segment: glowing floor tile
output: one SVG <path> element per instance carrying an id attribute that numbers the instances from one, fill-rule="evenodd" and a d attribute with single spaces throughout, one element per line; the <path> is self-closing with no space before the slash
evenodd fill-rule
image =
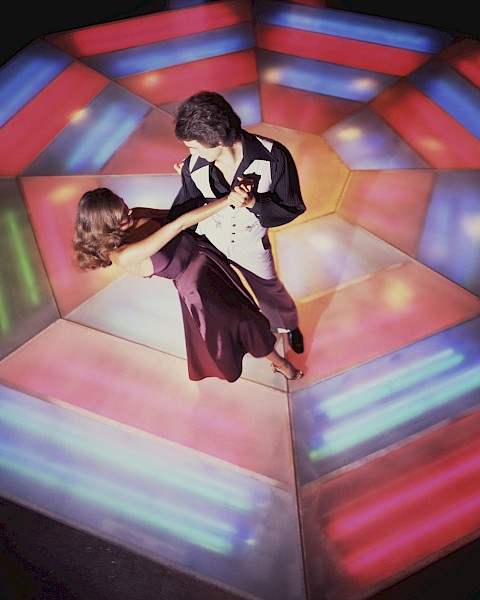
<path id="1" fill-rule="evenodd" d="M 288 148 L 294 159 L 297 167 L 303 199 L 307 208 L 306 212 L 295 219 L 292 223 L 280 228 L 270 228 L 270 234 L 273 240 L 277 232 L 282 231 L 318 216 L 326 215 L 334 211 L 340 195 L 346 184 L 349 174 L 349 170 L 321 137 L 273 125 L 260 124 L 247 128 L 251 133 L 272 138 L 282 143 Z"/>
<path id="2" fill-rule="evenodd" d="M 409 49 L 421 52 L 439 52 L 443 47 L 454 39 L 452 34 L 435 30 L 429 27 L 385 19 L 378 17 L 358 14 L 323 8 L 314 8 L 296 5 L 292 3 L 280 3 L 273 0 L 262 0 L 254 5 L 254 14 L 259 22 L 275 24 L 287 28 L 292 28 L 352 39 L 366 41 L 383 45 Z"/>
<path id="3" fill-rule="evenodd" d="M 2 358 L 59 318 L 58 308 L 57 308 L 27 212 L 16 179 L 3 178 L 0 182 L 0 254 L 2 258 L 0 264 L 0 358 Z"/>
<path id="4" fill-rule="evenodd" d="M 127 275 L 124 275 L 67 315 L 69 320 L 106 333 L 150 347 L 185 359 L 186 355 L 181 310 L 177 292 L 172 281 L 160 278 L 145 279 Z"/>
<path id="5" fill-rule="evenodd" d="M 352 173 L 347 188 L 339 206 L 339 213 L 350 221 L 355 223 L 374 234 L 378 237 L 411 256 L 415 256 L 417 251 L 434 181 L 434 175 L 428 171 L 412 171 L 368 171 Z"/>
<path id="6" fill-rule="evenodd" d="M 115 79 L 154 70 L 226 54 L 245 50 L 254 46 L 252 25 L 248 23 L 189 35 L 173 39 L 113 52 L 85 58 L 86 64 L 110 78 Z"/>
<path id="7" fill-rule="evenodd" d="M 295 495 L 279 488 L 273 482 L 254 477 L 249 473 L 147 436 L 112 426 L 1 386 L 0 393 L 0 492 L 7 496 L 78 528 L 83 529 L 159 561 L 190 569 L 194 564 L 197 574 L 215 578 L 219 582 L 269 600 L 295 600 L 301 597 L 303 585 L 299 535 Z"/>
<path id="8" fill-rule="evenodd" d="M 465 38 L 459 40 L 448 47 L 441 55 L 441 60 L 447 63 L 457 71 L 463 75 L 480 89 L 480 41 L 472 38 Z"/>
<path id="9" fill-rule="evenodd" d="M 476 168 L 480 167 L 480 140 L 423 92 L 417 89 L 407 80 L 403 79 L 386 90 L 371 103 L 370 107 L 375 111 L 396 131 L 401 135 L 407 144 L 411 145 L 413 149 L 434 167 L 440 169 L 457 168 L 461 169 Z"/>
<path id="10" fill-rule="evenodd" d="M 393 353 L 292 394 L 292 413 L 297 469 L 302 484 L 363 458 L 461 413 L 479 405 L 480 389 L 480 320 L 476 319 L 415 343 Z"/>
<path id="11" fill-rule="evenodd" d="M 336 98 L 270 84 L 261 84 L 262 113 L 264 122 L 298 131 L 320 135 L 329 128 L 357 110 L 361 106 L 358 102 Z M 316 178 L 320 183 L 326 178 L 320 177 Z M 301 113 L 297 110 L 301 105 Z"/>
<path id="12" fill-rule="evenodd" d="M 327 140 L 351 169 L 391 169 L 426 168 L 430 166 L 404 142 L 402 138 L 379 117 L 368 109 L 364 109 L 331 128 L 323 136 Z"/>
<path id="13" fill-rule="evenodd" d="M 127 91 L 114 84 L 110 84 L 105 87 L 70 125 L 64 129 L 50 145 L 22 173 L 29 176 L 40 175 L 67 175 L 94 174 L 100 171 L 151 109 L 150 105 Z"/>
<path id="14" fill-rule="evenodd" d="M 275 234 L 276 252 L 282 280 L 296 299 L 306 301 L 344 286 L 353 281 L 366 278 L 377 272 L 407 261 L 408 257 L 360 228 L 356 228 L 336 214 L 315 219 Z M 298 239 L 302 239 L 302 244 L 298 244 Z"/>
<path id="15" fill-rule="evenodd" d="M 72 58 L 43 42 L 37 40 L 22 52 L 17 55 L 0 69 L 0 126 L 4 125 L 7 121 L 47 85 L 72 62 Z"/>
<path id="16" fill-rule="evenodd" d="M 287 398 L 284 392 L 242 379 L 233 384 L 213 378 L 194 383 L 188 379 L 186 360 L 68 322 L 59 321 L 0 363 L 0 378 L 6 383 L 27 392 L 39 395 L 182 445 L 291 486 L 293 477 Z M 272 372 L 265 360 L 264 372 Z"/>
<path id="17" fill-rule="evenodd" d="M 299 303 L 300 325 L 305 337 L 305 353 L 295 357 L 296 363 L 305 373 L 302 380 L 291 382 L 290 389 L 295 390 L 306 387 L 331 375 L 381 356 L 480 314 L 480 299 L 419 263 L 412 262 L 379 272 L 366 280 L 356 282 L 310 302 Z"/>
<path id="18" fill-rule="evenodd" d="M 480 203 L 478 193 L 480 186 L 480 170 L 465 172 L 446 171 L 438 174 L 426 217 L 418 252 L 418 257 L 421 261 L 472 292 L 480 296 Z"/>
<path id="19" fill-rule="evenodd" d="M 141 97 L 158 106 L 181 100 L 188 97 L 203 88 L 207 79 L 211 90 L 235 88 L 248 84 L 257 83 L 257 68 L 255 54 L 253 48 L 243 51 L 182 64 L 122 78 L 119 82 L 122 86 Z"/>
<path id="20" fill-rule="evenodd" d="M 396 77 L 362 69 L 357 69 L 345 66 L 273 52 L 261 50 L 257 50 L 259 75 L 262 81 L 269 84 L 274 84 L 360 102 L 368 102 L 396 80 Z"/>
<path id="21" fill-rule="evenodd" d="M 0 129 L 0 176 L 16 176 L 24 170 L 52 141 L 71 121 L 93 99 L 108 82 L 108 80 L 79 62 L 75 61 L 62 71 L 46 86 L 36 92 L 35 96 Z M 49 118 L 44 118 L 47 113 Z"/>
<path id="22" fill-rule="evenodd" d="M 480 138 L 480 90 L 448 65 L 436 60 L 428 63 L 409 76 L 410 81 L 472 133 Z"/>
<path id="23" fill-rule="evenodd" d="M 383 589 L 425 566 L 478 537 L 480 529 L 480 445 L 478 439 L 480 424 L 480 410 L 456 420 L 398 449 L 327 481 L 323 480 L 305 486 L 300 497 L 302 527 L 304 534 L 309 592 L 315 598 L 327 597 L 336 600 L 348 598 L 371 598 L 374 592 Z"/>
<path id="24" fill-rule="evenodd" d="M 102 174 L 111 174 L 134 175 L 162 173 L 176 175 L 173 164 L 181 161 L 185 154 L 185 146 L 175 137 L 172 117 L 159 110 L 152 110 L 139 124 L 125 142 L 117 150 L 102 170 Z M 180 186 L 180 180 L 175 178 L 177 188 L 171 198 L 172 202 Z M 131 198 L 129 202 L 136 202 L 136 198 Z"/>

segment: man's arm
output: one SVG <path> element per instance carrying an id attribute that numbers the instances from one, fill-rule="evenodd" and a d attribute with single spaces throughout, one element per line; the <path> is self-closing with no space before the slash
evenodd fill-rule
<path id="1" fill-rule="evenodd" d="M 272 148 L 272 155 L 277 159 L 271 163 L 272 175 L 272 187 L 268 192 L 260 193 L 255 192 L 255 202 L 250 209 L 256 215 L 263 226 L 268 228 L 287 224 L 306 211 L 301 192 L 297 169 L 293 159 L 288 150 L 276 141 Z"/>
<path id="2" fill-rule="evenodd" d="M 181 170 L 182 186 L 174 200 L 168 214 L 168 219 L 171 220 L 175 219 L 179 216 L 204 204 L 204 198 L 196 186 L 192 179 L 188 167 L 189 159 L 188 157 L 182 165 Z"/>

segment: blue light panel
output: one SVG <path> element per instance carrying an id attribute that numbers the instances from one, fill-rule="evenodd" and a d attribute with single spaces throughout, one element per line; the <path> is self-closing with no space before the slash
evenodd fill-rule
<path id="1" fill-rule="evenodd" d="M 254 47 L 254 38 L 251 24 L 241 24 L 235 26 L 204 32 L 147 45 L 118 51 L 86 58 L 84 62 L 109 78 L 116 79 L 136 74 L 164 68 L 249 49 Z"/>
<path id="2" fill-rule="evenodd" d="M 0 128 L 15 114 L 44 88 L 74 60 L 48 43 L 37 41 L 25 49 L 0 69 Z"/>
<path id="3" fill-rule="evenodd" d="M 475 294 L 480 295 L 480 171 L 446 171 L 438 174 L 426 217 L 417 257 L 422 262 Z"/>
<path id="4" fill-rule="evenodd" d="M 292 394 L 292 412 L 295 446 L 297 450 L 298 472 L 305 483 L 386 448 L 427 428 L 479 406 L 480 380 L 480 319 L 477 318 L 341 374 Z"/>
<path id="5" fill-rule="evenodd" d="M 254 3 L 254 14 L 257 21 L 296 29 L 378 44 L 432 54 L 440 51 L 454 39 L 452 34 L 435 30 L 429 27 L 406 23 L 383 18 L 356 14 L 350 12 L 296 5 L 292 3 L 285 3 L 272 0 L 262 0 Z"/>
<path id="6" fill-rule="evenodd" d="M 258 67 L 260 80 L 264 83 L 274 84 L 346 99 L 364 102 L 369 101 L 395 82 L 398 78 L 390 75 L 303 58 L 267 51 L 257 50 Z"/>
<path id="7" fill-rule="evenodd" d="M 345 163 L 352 169 L 393 169 L 426 168 L 430 167 L 403 139 L 380 118 L 369 109 L 365 108 L 346 119 L 326 132 L 323 137 L 336 151 Z"/>
<path id="8" fill-rule="evenodd" d="M 105 87 L 102 91 L 57 137 L 42 154 L 25 169 L 22 175 L 73 175 L 98 173 L 106 163 L 137 126 L 151 108 L 148 103 L 113 83 Z"/>
<path id="9" fill-rule="evenodd" d="M 480 90 L 448 65 L 438 61 L 430 61 L 409 76 L 410 81 L 432 100 L 442 108 L 472 133 L 480 139 Z"/>

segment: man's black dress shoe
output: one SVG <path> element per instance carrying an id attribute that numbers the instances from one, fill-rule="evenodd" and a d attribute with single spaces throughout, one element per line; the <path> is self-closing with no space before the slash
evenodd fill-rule
<path id="1" fill-rule="evenodd" d="M 288 340 L 291 348 L 295 353 L 300 354 L 304 352 L 303 336 L 299 328 L 294 329 L 288 332 Z"/>

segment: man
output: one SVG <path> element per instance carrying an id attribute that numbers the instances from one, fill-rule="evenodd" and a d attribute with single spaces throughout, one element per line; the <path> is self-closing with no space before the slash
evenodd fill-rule
<path id="1" fill-rule="evenodd" d="M 174 117 L 175 134 L 189 149 L 191 155 L 180 165 L 174 166 L 182 176 L 182 187 L 174 201 L 170 213 L 171 217 L 226 195 L 242 180 L 252 186 L 251 199 L 244 208 L 230 207 L 199 224 L 196 229 L 197 233 L 206 236 L 241 271 L 252 290 L 263 313 L 268 319 L 274 332 L 288 333 L 289 344 L 294 352 L 302 353 L 304 349 L 302 333 L 299 328 L 297 310 L 294 302 L 277 275 L 267 229 L 289 223 L 306 210 L 301 194 L 296 166 L 288 150 L 279 142 L 251 134 L 242 128 L 240 119 L 231 106 L 221 95 L 214 92 L 202 91 L 190 97 L 177 108 Z"/>

